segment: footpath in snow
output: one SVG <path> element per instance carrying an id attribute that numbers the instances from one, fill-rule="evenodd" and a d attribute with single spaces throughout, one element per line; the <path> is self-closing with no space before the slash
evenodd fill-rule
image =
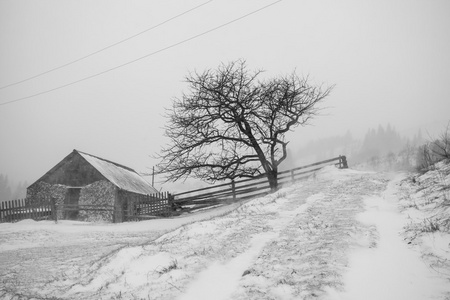
<path id="1" fill-rule="evenodd" d="M 450 299 L 450 281 L 428 265 L 421 257 L 420 249 L 411 247 L 402 237 L 401 232 L 408 221 L 406 216 L 399 212 L 399 200 L 396 194 L 398 185 L 403 176 L 398 176 L 388 183 L 386 190 L 379 196 L 375 195 L 364 198 L 366 211 L 357 215 L 357 220 L 365 224 L 375 226 L 379 236 L 375 245 L 369 248 L 356 249 L 350 253 L 349 269 L 344 275 L 344 292 L 340 293 L 330 290 L 331 299 L 342 299 L 355 300 L 360 299 L 375 300 L 379 299 L 388 300 L 405 299 L 412 300 L 435 299 Z"/>
<path id="2" fill-rule="evenodd" d="M 398 178 L 391 180 L 384 174 L 345 170 L 327 167 L 313 178 L 282 189 L 276 193 L 249 201 L 230 211 L 188 224 L 151 239 L 136 234 L 136 241 L 132 245 L 113 249 L 87 265 L 77 266 L 76 260 L 71 260 L 74 266 L 62 272 L 56 269 L 53 279 L 42 284 L 14 291 L 13 286 L 3 294 L 6 299 L 16 293 L 28 298 L 85 299 L 320 299 L 449 299 L 450 291 L 449 276 L 434 271 L 423 261 L 417 245 L 407 244 L 399 234 L 407 220 L 398 212 L 396 195 Z M 133 235 L 133 229 L 129 226 L 126 231 Z"/>

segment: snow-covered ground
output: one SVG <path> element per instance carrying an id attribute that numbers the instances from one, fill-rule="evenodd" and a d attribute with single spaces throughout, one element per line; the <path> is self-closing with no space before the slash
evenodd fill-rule
<path id="1" fill-rule="evenodd" d="M 13 224 L 0 224 L 0 298 L 9 299 L 157 299 L 436 299 L 450 299 L 450 236 L 445 226 L 447 210 L 439 208 L 440 218 L 421 208 L 420 196 L 434 182 L 423 177 L 411 178 L 401 174 L 389 174 L 338 169 L 327 167 L 308 180 L 281 189 L 276 193 L 246 202 L 170 219 L 154 220 L 136 223 L 102 224 L 62 221 L 57 224 L 49 221 L 36 222 L 27 220 Z M 416 183 L 428 186 L 418 191 Z M 437 196 L 445 198 L 445 175 L 444 190 Z M 432 230 L 434 226 L 440 226 L 441 230 Z"/>

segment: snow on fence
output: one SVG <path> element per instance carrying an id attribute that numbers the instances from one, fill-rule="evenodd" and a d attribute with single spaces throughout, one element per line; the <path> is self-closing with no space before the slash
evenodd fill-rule
<path id="1" fill-rule="evenodd" d="M 0 222 L 14 222 L 26 219 L 32 219 L 36 220 L 49 219 L 57 220 L 57 216 L 66 216 L 71 213 L 77 215 L 79 211 L 87 212 L 106 212 L 110 214 L 113 222 L 133 221 L 164 216 L 176 215 L 183 212 L 196 210 L 218 206 L 267 194 L 271 191 L 266 177 L 262 175 L 254 178 L 246 179 L 180 193 L 172 195 L 166 192 L 150 195 L 142 195 L 124 191 L 119 191 L 119 197 L 122 197 L 122 207 L 115 207 L 111 205 L 102 205 L 56 204 L 53 198 L 50 204 L 40 205 L 30 205 L 25 199 L 2 202 L 0 209 Z M 281 186 L 307 178 L 317 171 L 327 165 L 333 164 L 340 168 L 348 168 L 347 161 L 345 155 L 314 163 L 278 173 L 278 185 Z"/>
<path id="2" fill-rule="evenodd" d="M 270 188 L 269 183 L 265 175 L 260 176 L 248 179 L 233 181 L 227 183 L 180 193 L 173 195 L 172 205 L 178 213 L 212 207 L 234 202 L 238 200 L 243 200 L 270 193 Z M 327 165 L 333 164 L 340 168 L 348 168 L 347 161 L 345 156 L 340 156 L 335 158 L 330 159 L 299 167 L 278 173 L 278 185 L 281 186 L 301 180 L 310 176 L 315 172 Z M 177 214 L 175 211 L 173 214 Z"/>
<path id="3" fill-rule="evenodd" d="M 20 220 L 26 219 L 30 219 L 39 220 L 46 219 L 51 216 L 52 212 L 51 204 L 45 205 L 35 205 L 31 204 L 25 199 L 19 199 L 15 200 L 5 201 L 1 202 L 0 211 L 0 222 L 14 222 Z"/>
<path id="4" fill-rule="evenodd" d="M 162 216 L 169 216 L 172 210 L 171 205 L 172 195 L 168 192 L 162 192 L 155 194 L 150 195 L 146 195 L 138 194 L 122 190 L 119 191 L 119 196 L 122 200 L 123 205 L 122 210 L 122 221 L 135 221 L 145 219 L 149 219 Z"/>
<path id="5" fill-rule="evenodd" d="M 0 223 L 7 222 L 15 222 L 26 219 L 41 220 L 46 220 L 71 219 L 75 219 L 92 215 L 97 215 L 103 213 L 109 216 L 110 221 L 117 222 L 116 216 L 120 216 L 119 221 L 133 221 L 153 218 L 156 216 L 167 216 L 171 210 L 171 206 L 169 202 L 171 198 L 170 193 L 165 192 L 149 195 L 143 195 L 119 191 L 119 195 L 123 196 L 123 204 L 120 208 L 112 205 L 84 204 L 56 204 L 55 199 L 51 199 L 49 204 L 31 204 L 25 199 L 6 201 L 2 202 L 0 208 Z"/>

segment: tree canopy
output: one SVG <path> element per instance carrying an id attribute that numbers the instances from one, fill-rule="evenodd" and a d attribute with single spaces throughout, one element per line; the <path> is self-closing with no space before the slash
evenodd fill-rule
<path id="1" fill-rule="evenodd" d="M 317 104 L 329 95 L 331 88 L 310 85 L 307 78 L 301 78 L 295 73 L 270 79 L 261 78 L 263 70 L 249 71 L 244 61 L 237 61 L 227 64 L 223 64 L 214 70 L 210 69 L 200 73 L 192 73 L 185 77 L 190 89 L 179 98 L 175 98 L 171 109 L 166 112 L 168 121 L 165 127 L 165 133 L 170 142 L 161 150 L 159 156 L 161 160 L 157 172 L 166 174 L 167 180 L 173 181 L 190 176 L 209 181 L 266 175 L 272 188 L 276 190 L 278 167 L 287 157 L 287 148 L 286 133 L 299 125 L 306 125 L 318 112 Z"/>

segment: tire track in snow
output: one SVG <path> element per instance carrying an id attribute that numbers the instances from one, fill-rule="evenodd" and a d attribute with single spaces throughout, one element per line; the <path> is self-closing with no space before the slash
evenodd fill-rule
<path id="1" fill-rule="evenodd" d="M 303 188 L 302 184 L 298 184 L 294 187 L 289 187 L 280 192 L 247 202 L 231 213 L 209 220 L 191 224 L 168 233 L 151 243 L 138 249 L 134 247 L 122 249 L 99 268 L 95 266 L 95 271 L 88 276 L 78 285 L 74 286 L 64 294 L 63 298 L 106 299 L 139 298 L 173 299 L 187 292 L 195 277 L 215 265 L 226 265 L 243 254 L 246 262 L 255 248 L 263 247 L 274 239 L 277 235 L 290 221 L 289 215 L 293 216 L 304 209 L 302 205 L 306 196 L 311 194 Z M 171 260 L 162 261 L 158 267 L 143 263 L 164 252 Z M 123 259 L 137 251 L 140 253 L 129 263 L 122 264 Z M 285 199 L 285 193 L 292 193 L 297 195 L 293 198 Z M 240 278 L 243 272 L 239 269 L 232 278 Z M 298 197 L 299 192 L 305 193 L 305 197 Z M 259 241 L 252 239 L 252 237 L 260 237 Z M 208 299 L 216 299 L 216 295 Z M 249 243 L 254 240 L 256 244 Z"/>
<path id="2" fill-rule="evenodd" d="M 303 192 L 318 193 L 307 199 L 308 205 L 306 210 L 296 215 L 275 241 L 267 245 L 251 267 L 251 273 L 242 278 L 238 289 L 231 299 L 322 299 L 327 287 L 342 287 L 341 275 L 345 269 L 347 261 L 346 256 L 348 249 L 354 246 L 355 238 L 361 236 L 365 239 L 367 245 L 372 244 L 376 238 L 371 227 L 358 224 L 354 217 L 357 213 L 363 211 L 362 196 L 368 194 L 377 194 L 384 189 L 385 181 L 373 175 L 364 173 L 355 173 L 342 171 L 345 176 L 339 176 L 339 180 L 319 178 L 318 181 L 311 181 L 295 196 L 300 197 Z"/>
<path id="3" fill-rule="evenodd" d="M 323 290 L 323 286 L 336 284 L 339 279 L 339 272 L 345 265 L 343 257 L 355 232 L 367 229 L 353 226 L 352 216 L 362 208 L 358 202 L 362 195 L 376 193 L 385 182 L 372 180 L 373 175 L 349 170 L 335 170 L 331 168 L 314 180 L 309 180 L 282 189 L 276 193 L 247 202 L 232 212 L 218 217 L 184 226 L 144 245 L 137 247 L 125 247 L 80 274 L 78 282 L 62 280 L 40 294 L 68 299 L 175 299 L 179 297 L 189 297 L 193 285 L 202 283 L 226 286 L 221 294 L 216 291 L 212 294 L 205 293 L 207 299 L 287 299 L 293 298 L 314 299 Z M 215 280 L 207 280 L 222 272 L 228 274 Z M 333 172 L 339 172 L 335 181 Z M 344 225 L 336 227 L 334 223 Z"/>
<path id="4" fill-rule="evenodd" d="M 92 280 L 91 276 L 96 273 L 97 269 L 123 248 L 128 248 L 149 243 L 169 231 L 189 223 L 209 219 L 214 215 L 226 213 L 236 208 L 239 204 L 234 204 L 221 207 L 213 211 L 206 211 L 193 214 L 186 218 L 161 219 L 136 223 L 101 224 L 66 221 L 55 223 L 51 221 L 37 221 L 27 220 L 16 223 L 2 223 L 0 230 L 0 299 L 9 295 L 11 299 L 17 293 L 29 298 L 44 298 L 58 295 L 65 298 L 64 291 L 69 287 L 78 283 L 84 284 L 86 280 Z"/>
<path id="5" fill-rule="evenodd" d="M 250 242 L 250 248 L 243 253 L 224 264 L 215 263 L 202 272 L 198 277 L 188 288 L 185 294 L 181 295 L 177 300 L 210 300 L 208 299 L 224 300 L 229 299 L 239 285 L 239 281 L 258 256 L 263 248 L 270 242 L 276 239 L 284 228 L 291 222 L 292 218 L 307 208 L 306 202 L 293 210 L 281 211 L 279 218 L 269 222 L 273 229 L 271 232 L 264 232 L 253 236 Z M 279 200 L 278 203 L 281 207 L 282 203 L 287 201 Z"/>
<path id="6" fill-rule="evenodd" d="M 261 250 L 271 239 L 275 238 L 276 234 L 272 233 L 262 233 L 252 238 L 249 249 L 235 258 L 225 264 L 221 264 L 216 262 L 198 276 L 197 280 L 192 283 L 188 288 L 185 294 L 178 298 L 180 300 L 197 300 L 208 299 L 225 300 L 230 298 L 230 297 L 237 287 L 240 279 L 253 260 L 257 257 Z"/>

